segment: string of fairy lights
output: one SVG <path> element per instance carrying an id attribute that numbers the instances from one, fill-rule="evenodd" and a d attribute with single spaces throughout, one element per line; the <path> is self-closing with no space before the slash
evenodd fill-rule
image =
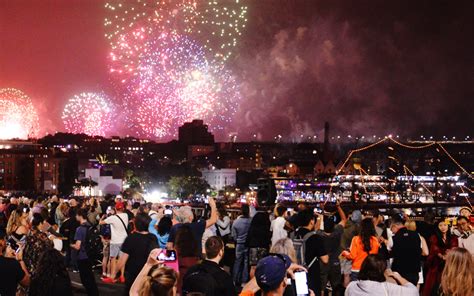
<path id="1" fill-rule="evenodd" d="M 446 156 L 469 178 L 474 179 L 472 175 L 453 157 L 441 143 L 436 141 L 432 141 L 426 144 L 422 145 L 410 145 L 402 143 L 390 136 L 386 136 L 378 141 L 359 148 L 353 149 L 348 152 L 347 156 L 339 168 L 336 169 L 335 177 L 339 176 L 344 170 L 349 161 L 353 158 L 354 154 L 362 152 L 372 148 L 386 142 L 391 142 L 404 148 L 417 150 L 420 149 L 424 149 L 435 146 L 435 145 L 439 146 Z M 403 165 L 403 169 L 406 177 L 408 172 L 412 177 L 416 175 L 405 165 Z M 460 187 L 464 194 L 464 188 L 472 194 L 474 191 L 468 187 L 463 184 Z M 369 175 L 362 167 L 359 163 L 356 168 L 360 172 Z M 434 193 L 427 187 L 421 182 L 421 186 L 430 194 L 433 195 Z M 379 184 L 377 184 L 383 191 L 385 193 L 390 193 L 384 187 Z M 331 181 L 330 186 L 329 193 L 332 193 L 333 184 Z M 362 177 L 362 186 L 364 187 L 364 191 L 367 193 L 364 182 Z M 469 204 L 471 204 L 468 198 L 466 196 L 465 198 Z M 439 152 L 438 148 L 435 150 Z"/>

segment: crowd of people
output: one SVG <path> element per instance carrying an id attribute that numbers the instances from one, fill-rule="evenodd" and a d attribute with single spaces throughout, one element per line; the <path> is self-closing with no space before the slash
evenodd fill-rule
<path id="1" fill-rule="evenodd" d="M 126 200 L 120 196 L 104 198 L 77 198 L 61 199 L 56 196 L 32 199 L 22 197 L 2 198 L 0 207 L 0 295 L 73 295 L 70 273 L 78 273 L 83 287 L 88 295 L 99 295 L 97 281 L 123 288 L 123 295 L 205 295 L 209 296 L 260 295 L 440 295 L 463 296 L 474 295 L 474 240 L 472 208 L 464 207 L 454 219 L 436 218 L 433 212 L 427 211 L 422 222 L 399 212 L 386 217 L 376 211 L 363 213 L 359 210 L 345 211 L 338 202 L 321 210 L 309 208 L 307 204 L 301 203 L 294 210 L 278 204 L 271 210 L 259 210 L 246 203 L 241 204 L 239 216 L 229 215 L 225 204 L 218 204 L 210 196 L 206 209 L 198 214 L 189 206 L 177 207 Z"/>

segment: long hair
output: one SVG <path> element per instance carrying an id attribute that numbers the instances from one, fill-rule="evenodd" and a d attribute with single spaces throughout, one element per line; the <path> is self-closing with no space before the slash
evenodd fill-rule
<path id="1" fill-rule="evenodd" d="M 29 213 L 29 208 L 25 205 L 24 204 L 20 204 L 17 209 L 16 209 L 11 213 L 7 224 L 6 231 L 7 235 L 11 235 L 13 233 L 22 225 L 22 216 L 24 211 Z"/>
<path id="2" fill-rule="evenodd" d="M 40 296 L 53 295 L 54 283 L 56 280 L 61 279 L 70 282 L 70 278 L 65 265 L 63 256 L 55 249 L 51 248 L 44 251 L 40 257 L 38 263 L 37 268 L 31 280 L 30 293 L 29 295 Z"/>
<path id="3" fill-rule="evenodd" d="M 292 240 L 288 238 L 284 238 L 279 240 L 271 247 L 270 252 L 270 253 L 283 254 L 289 256 L 293 263 L 297 263 L 296 253 Z"/>
<path id="4" fill-rule="evenodd" d="M 447 247 L 450 245 L 452 237 L 449 225 L 448 226 L 448 230 L 446 234 L 446 239 L 444 242 L 442 238 L 444 236 L 439 228 L 439 224 L 442 223 L 444 223 L 444 220 L 442 220 L 436 224 L 435 231 L 435 235 L 437 239 L 438 243 L 440 247 Z"/>
<path id="5" fill-rule="evenodd" d="M 170 232 L 172 225 L 172 219 L 166 216 L 161 218 L 158 224 L 158 228 L 157 230 L 159 235 L 162 236 Z"/>
<path id="6" fill-rule="evenodd" d="M 365 252 L 369 253 L 371 249 L 371 237 L 376 235 L 374 234 L 376 234 L 374 226 L 371 218 L 366 218 L 362 220 L 361 225 L 360 233 L 359 235 L 363 244 Z"/>
<path id="7" fill-rule="evenodd" d="M 453 296 L 468 296 L 473 295 L 474 289 L 474 264 L 472 256 L 469 251 L 463 248 L 454 248 L 448 253 L 444 269 L 441 278 L 441 287 L 443 294 Z"/>
<path id="8" fill-rule="evenodd" d="M 202 242 L 198 242 L 194 236 L 189 225 L 184 224 L 179 227 L 177 231 L 175 240 L 174 244 L 179 256 L 182 257 L 199 257 L 199 244 Z"/>
<path id="9" fill-rule="evenodd" d="M 18 214 L 17 210 L 13 210 L 11 214 L 7 224 L 6 231 L 7 235 L 10 235 L 15 232 L 17 228 L 21 225 L 21 212 L 19 213 Z"/>
<path id="10" fill-rule="evenodd" d="M 173 296 L 173 289 L 176 285 L 178 280 L 178 273 L 171 268 L 163 266 L 156 269 L 151 272 L 151 275 L 147 276 L 139 292 L 139 296 Z"/>

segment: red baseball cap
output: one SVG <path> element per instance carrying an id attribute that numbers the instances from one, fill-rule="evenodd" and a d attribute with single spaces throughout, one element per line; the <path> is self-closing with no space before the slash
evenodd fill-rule
<path id="1" fill-rule="evenodd" d="M 123 202 L 116 202 L 115 205 L 116 210 L 124 210 L 125 208 L 125 206 Z"/>

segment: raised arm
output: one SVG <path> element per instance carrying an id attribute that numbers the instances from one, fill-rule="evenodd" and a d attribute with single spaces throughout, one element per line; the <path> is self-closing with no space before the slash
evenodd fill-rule
<path id="1" fill-rule="evenodd" d="M 160 262 L 156 260 L 161 251 L 161 249 L 153 249 L 150 253 L 146 263 L 145 264 L 133 283 L 130 289 L 130 294 L 128 295 L 134 296 L 138 296 L 141 289 L 146 279 L 148 274 L 152 267 L 160 263 Z"/>
<path id="2" fill-rule="evenodd" d="M 345 213 L 340 204 L 340 202 L 338 199 L 336 202 L 336 208 L 338 212 L 341 219 L 340 223 L 338 223 L 344 227 L 347 221 L 347 217 Z"/>
<path id="3" fill-rule="evenodd" d="M 209 197 L 209 204 L 211 208 L 211 214 L 209 219 L 207 220 L 206 221 L 206 228 L 207 228 L 213 225 L 217 222 L 218 216 L 217 210 L 216 203 L 213 197 Z"/>

